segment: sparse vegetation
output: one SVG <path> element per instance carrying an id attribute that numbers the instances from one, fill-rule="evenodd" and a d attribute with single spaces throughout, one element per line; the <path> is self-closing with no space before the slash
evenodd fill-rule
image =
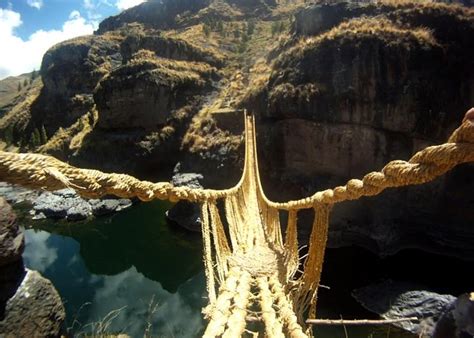
<path id="1" fill-rule="evenodd" d="M 405 28 L 399 26 L 389 19 L 382 17 L 375 17 L 371 18 L 357 18 L 344 22 L 328 31 L 317 36 L 301 38 L 297 44 L 289 50 L 285 57 L 296 57 L 303 54 L 307 50 L 312 50 L 324 42 L 335 41 L 339 40 L 347 43 L 352 40 L 358 40 L 371 37 L 390 43 L 395 43 L 402 40 L 408 43 L 417 43 L 421 45 L 434 46 L 438 44 L 431 31 L 425 28 L 418 27 L 414 28 Z"/>
<path id="2" fill-rule="evenodd" d="M 34 149 L 41 145 L 41 136 L 39 131 L 36 127 L 33 132 L 31 134 L 29 144 L 30 148 Z"/>
<path id="3" fill-rule="evenodd" d="M 93 129 L 97 121 L 98 115 L 97 111 L 94 108 L 91 112 L 87 113 L 81 117 L 72 125 L 68 128 L 59 128 L 49 140 L 45 129 L 43 133 L 43 139 L 47 139 L 47 142 L 44 142 L 42 146 L 38 148 L 38 152 L 53 154 L 67 154 L 80 149 L 85 138 Z"/>
<path id="4" fill-rule="evenodd" d="M 206 23 L 205 22 L 202 26 L 203 34 L 207 37 L 209 37 L 211 32 L 211 30 L 210 26 Z"/>
<path id="5" fill-rule="evenodd" d="M 282 33 L 285 29 L 285 24 L 284 22 L 280 20 L 281 21 L 276 21 L 272 22 L 271 31 L 272 36 L 278 35 Z"/>

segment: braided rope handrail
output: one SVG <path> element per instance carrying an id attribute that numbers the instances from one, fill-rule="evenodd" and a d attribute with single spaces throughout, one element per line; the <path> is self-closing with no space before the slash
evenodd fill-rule
<path id="1" fill-rule="evenodd" d="M 81 196 L 89 198 L 97 198 L 107 195 L 114 195 L 124 198 L 137 197 L 145 202 L 155 199 L 167 199 L 173 202 L 180 200 L 187 200 L 193 202 L 202 202 L 222 198 L 233 194 L 238 190 L 240 182 L 235 187 L 223 190 L 203 189 L 193 189 L 185 187 L 175 187 L 167 182 L 161 182 L 155 183 L 139 180 L 132 176 L 124 174 L 106 173 L 96 170 L 76 168 L 53 157 L 47 155 L 26 153 L 22 154 L 0 151 L 0 180 L 35 189 L 57 190 L 66 187 L 74 188 Z M 363 180 L 355 179 L 349 180 L 346 185 L 318 192 L 307 198 L 281 203 L 265 200 L 270 207 L 286 210 L 294 210 L 311 208 L 318 203 L 332 204 L 348 200 L 357 199 L 362 196 L 373 196 L 388 188 L 425 183 L 445 173 L 458 164 L 474 161 L 474 123 L 466 119 L 463 124 L 452 134 L 447 143 L 429 147 L 417 153 L 408 161 L 395 160 L 390 162 L 379 172 L 372 172 L 364 176 Z"/>
<path id="2" fill-rule="evenodd" d="M 67 187 L 75 189 L 79 195 L 88 198 L 99 198 L 106 195 L 113 195 L 124 198 L 136 197 L 143 201 L 148 201 L 156 199 L 167 199 L 173 202 L 180 200 L 188 200 L 192 202 L 200 202 L 221 198 L 233 193 L 234 188 L 225 190 L 199 189 L 193 189 L 185 187 L 175 187 L 167 182 L 154 183 L 147 181 L 142 181 L 132 176 L 124 174 L 106 173 L 96 170 L 77 168 L 48 155 L 28 153 L 15 153 L 0 151 L 0 180 L 34 189 L 55 190 Z"/>

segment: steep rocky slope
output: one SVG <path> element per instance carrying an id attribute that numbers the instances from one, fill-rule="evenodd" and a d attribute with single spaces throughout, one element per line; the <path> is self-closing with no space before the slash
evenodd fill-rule
<path id="1" fill-rule="evenodd" d="M 361 177 L 364 173 L 382 168 L 385 163 L 393 159 L 407 159 L 416 151 L 431 144 L 442 142 L 459 123 L 465 111 L 474 104 L 474 61 L 471 57 L 474 51 L 474 12 L 465 8 L 433 3 L 387 2 L 381 4 L 340 2 L 311 6 L 296 14 L 292 37 L 280 46 L 268 80 L 250 91 L 243 103 L 260 117 L 261 144 L 264 170 L 268 175 L 267 185 L 275 199 L 303 196 L 325 187 L 340 184 L 352 177 Z M 442 250 L 465 257 L 474 257 L 470 244 L 473 234 L 468 226 L 474 221 L 472 209 L 474 199 L 467 191 L 473 191 L 472 166 L 464 166 L 428 185 L 386 192 L 379 197 L 344 204 L 336 208 L 332 225 L 332 246 L 355 242 L 383 254 L 392 253 L 402 247 L 421 246 L 429 250 Z M 282 196 L 280 186 L 293 187 L 288 195 Z"/>
<path id="2" fill-rule="evenodd" d="M 463 113 L 474 104 L 474 17 L 473 10 L 463 6 L 423 1 L 325 1 L 307 5 L 303 1 L 239 0 L 160 1 L 152 0 L 103 21 L 95 35 L 73 39 L 53 47 L 45 54 L 41 70 L 42 82 L 30 90 L 26 100 L 16 105 L 0 119 L 0 135 L 4 136 L 13 130 L 10 143 L 25 150 L 46 152 L 80 166 L 132 173 L 144 178 L 169 180 L 173 167 L 204 174 L 204 185 L 229 186 L 237 181 L 241 168 L 241 123 L 236 108 L 246 108 L 256 114 L 258 122 L 260 155 L 265 188 L 273 199 L 297 198 L 379 168 L 392 159 L 407 159 L 414 152 L 430 144 L 443 142 L 459 122 Z M 331 245 L 359 244 L 383 255 L 413 246 L 474 259 L 472 222 L 473 188 L 472 166 L 465 166 L 429 185 L 387 192 L 380 197 L 347 203 L 337 208 L 332 221 Z"/>

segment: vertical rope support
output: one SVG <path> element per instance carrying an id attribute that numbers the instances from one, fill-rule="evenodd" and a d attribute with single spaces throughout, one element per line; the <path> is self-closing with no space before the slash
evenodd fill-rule
<path id="1" fill-rule="evenodd" d="M 228 319 L 231 314 L 230 310 L 231 306 L 231 300 L 235 297 L 237 292 L 236 290 L 238 281 L 240 277 L 240 272 L 236 269 L 231 269 L 227 278 L 224 283 L 221 287 L 219 291 L 219 296 L 216 301 L 211 313 L 209 322 L 205 332 L 202 338 L 211 338 L 216 337 L 222 335 L 225 331 L 226 326 Z"/>
<path id="2" fill-rule="evenodd" d="M 219 282 L 222 283 L 228 271 L 227 266 L 227 259 L 230 254 L 230 249 L 227 240 L 225 232 L 222 224 L 217 206 L 215 201 L 210 201 L 208 205 L 210 218 L 210 224 L 212 231 L 214 245 L 215 247 L 217 271 Z"/>
<path id="3" fill-rule="evenodd" d="M 269 338 L 285 338 L 283 331 L 283 326 L 281 322 L 277 317 L 276 311 L 273 307 L 273 297 L 271 292 L 269 288 L 267 277 L 260 277 L 257 279 L 257 283 L 260 290 L 260 300 L 262 315 L 265 325 L 266 333 Z"/>
<path id="4" fill-rule="evenodd" d="M 304 272 L 301 278 L 300 287 L 296 303 L 298 307 L 297 310 L 296 308 L 300 323 L 304 323 L 303 314 L 309 306 L 309 311 L 308 316 L 311 318 L 316 318 L 316 313 L 317 293 L 319 286 L 327 241 L 328 229 L 329 215 L 332 205 L 329 205 L 320 203 L 314 207 L 315 215 L 310 239 L 308 257 L 305 263 Z"/>
<path id="5" fill-rule="evenodd" d="M 290 210 L 288 216 L 288 222 L 285 237 L 285 245 L 284 243 L 285 251 L 285 261 L 287 269 L 287 280 L 292 279 L 297 270 L 299 264 L 298 253 L 297 227 L 297 210 Z"/>
<path id="6" fill-rule="evenodd" d="M 265 238 L 266 238 L 268 242 L 279 247 L 283 246 L 279 216 L 279 211 L 275 208 L 269 207 L 263 199 L 259 197 L 259 208 L 261 212 L 262 223 L 264 227 Z"/>
<path id="7" fill-rule="evenodd" d="M 203 243 L 203 260 L 205 269 L 205 273 L 207 282 L 207 290 L 209 299 L 209 303 L 212 304 L 216 301 L 216 296 L 215 281 L 213 263 L 212 254 L 211 239 L 209 221 L 208 207 L 208 203 L 206 202 L 201 204 L 202 231 Z"/>
<path id="8" fill-rule="evenodd" d="M 275 300 L 280 310 L 280 315 L 285 324 L 286 330 L 290 338 L 306 338 L 308 337 L 303 331 L 302 327 L 298 324 L 297 317 L 294 312 L 293 307 L 287 297 L 278 279 L 272 276 L 269 281 L 270 283 L 271 290 L 274 294 Z"/>
<path id="9" fill-rule="evenodd" d="M 234 197 L 232 195 L 225 197 L 224 202 L 225 215 L 228 225 L 228 226 L 230 237 L 232 248 L 235 253 L 238 249 L 239 238 L 239 234 L 236 228 L 237 228 L 233 207 L 232 200 L 230 200 Z"/>
<path id="10" fill-rule="evenodd" d="M 231 316 L 229 317 L 227 325 L 229 327 L 223 335 L 223 338 L 241 337 L 246 327 L 246 319 L 247 311 L 251 294 L 250 290 L 251 284 L 251 277 L 248 272 L 242 271 L 234 300 L 234 305 Z"/>

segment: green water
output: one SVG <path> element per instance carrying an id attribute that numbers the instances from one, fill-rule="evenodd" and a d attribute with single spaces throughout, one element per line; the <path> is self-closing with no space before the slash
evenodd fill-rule
<path id="1" fill-rule="evenodd" d="M 43 222 L 34 229 L 26 230 L 26 247 L 24 255 L 25 264 L 30 268 L 38 270 L 53 282 L 64 301 L 68 317 L 67 324 L 69 331 L 76 334 L 98 330 L 97 322 L 107 321 L 107 314 L 115 310 L 116 318 L 109 323 L 108 332 L 125 332 L 137 337 L 143 336 L 149 323 L 154 335 L 165 337 L 189 337 L 198 336 L 204 326 L 200 311 L 205 302 L 205 280 L 202 271 L 200 234 L 192 234 L 173 228 L 167 224 L 164 218 L 164 212 L 169 205 L 160 202 L 138 205 L 108 218 L 102 218 L 86 223 L 72 224 Z"/>
<path id="2" fill-rule="evenodd" d="M 135 337 L 142 337 L 147 332 L 159 337 L 200 337 L 205 325 L 200 310 L 206 303 L 205 281 L 202 264 L 200 234 L 190 233 L 167 223 L 163 214 L 170 204 L 161 202 L 139 204 L 112 216 L 75 224 L 47 221 L 30 223 L 35 227 L 26 231 L 26 246 L 24 258 L 27 267 L 37 270 L 52 281 L 63 299 L 67 314 L 66 328 L 70 334 L 78 335 L 93 332 L 100 332 L 100 322 L 109 334 L 123 332 Z M 372 315 L 358 306 L 350 296 L 349 277 L 337 273 L 325 283 L 336 286 L 331 290 L 321 290 L 319 312 L 321 318 L 338 318 L 341 314 L 346 318 L 367 318 Z M 411 337 L 387 328 L 353 327 L 347 329 L 348 337 Z M 354 261 L 359 259 L 349 252 L 346 257 L 329 253 L 328 258 L 330 264 L 347 273 L 352 263 L 347 257 L 354 257 Z M 326 338 L 347 336 L 342 327 L 317 329 L 317 337 Z M 348 289 L 337 287 L 338 282 Z"/>

